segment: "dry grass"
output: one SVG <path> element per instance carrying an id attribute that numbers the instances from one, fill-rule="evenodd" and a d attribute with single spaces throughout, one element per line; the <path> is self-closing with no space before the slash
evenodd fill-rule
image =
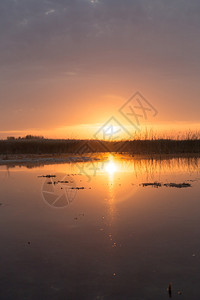
<path id="1" fill-rule="evenodd" d="M 187 133 L 184 137 L 180 135 L 173 139 L 169 138 L 162 138 L 157 137 L 151 132 L 147 132 L 143 139 L 138 136 L 133 140 L 125 141 L 118 141 L 112 142 L 93 140 L 60 140 L 46 139 L 38 137 L 33 137 L 29 136 L 25 138 L 16 139 L 14 138 L 10 138 L 6 140 L 0 140 L 0 154 L 5 156 L 5 160 L 9 154 L 61 154 L 65 153 L 82 154 L 92 152 L 123 152 L 137 154 L 173 154 L 200 153 L 200 133 Z"/>

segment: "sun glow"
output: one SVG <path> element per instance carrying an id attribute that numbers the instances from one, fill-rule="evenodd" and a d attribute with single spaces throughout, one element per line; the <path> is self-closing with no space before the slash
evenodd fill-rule
<path id="1" fill-rule="evenodd" d="M 107 173 L 109 173 L 111 175 L 115 173 L 117 169 L 116 165 L 113 161 L 109 161 L 106 165 L 105 169 Z"/>

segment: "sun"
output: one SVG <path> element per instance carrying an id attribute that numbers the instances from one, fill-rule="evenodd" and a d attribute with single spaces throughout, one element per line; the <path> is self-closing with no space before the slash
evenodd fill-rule
<path id="1" fill-rule="evenodd" d="M 107 173 L 111 174 L 111 175 L 115 173 L 117 170 L 117 168 L 114 162 L 113 161 L 109 161 L 106 165 L 105 169 Z"/>

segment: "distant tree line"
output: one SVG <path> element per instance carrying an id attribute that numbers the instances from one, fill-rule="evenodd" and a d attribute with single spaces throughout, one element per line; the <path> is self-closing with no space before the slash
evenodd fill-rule
<path id="1" fill-rule="evenodd" d="M 27 135 L 24 137 L 17 137 L 17 138 L 12 136 L 8 136 L 7 139 L 8 140 L 21 140 L 22 139 L 29 140 L 33 139 L 34 140 L 40 140 L 45 138 L 42 136 Z"/>
<path id="2" fill-rule="evenodd" d="M 200 153 L 200 139 L 194 140 L 195 139 L 179 140 L 164 139 L 152 140 L 137 140 L 123 141 L 113 142 L 93 140 L 60 140 L 46 139 L 29 135 L 24 138 L 14 138 L 10 137 L 6 140 L 0 140 L 0 154 L 64 154 L 66 153 L 79 154 L 101 152 L 116 152 L 121 153 L 144 154 L 173 154 L 196 153 Z"/>

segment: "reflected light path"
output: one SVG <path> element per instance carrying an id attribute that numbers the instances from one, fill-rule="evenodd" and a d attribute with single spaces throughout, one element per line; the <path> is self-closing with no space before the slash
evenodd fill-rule
<path id="1" fill-rule="evenodd" d="M 116 210 L 117 212 L 116 205 L 116 195 L 115 197 L 116 187 L 115 177 L 117 173 L 121 171 L 120 170 L 117 166 L 117 164 L 113 155 L 109 155 L 108 160 L 105 164 L 104 171 L 105 177 L 107 174 L 108 180 L 108 197 L 106 202 L 107 208 L 107 223 L 108 229 L 107 236 L 110 241 L 110 246 L 111 248 L 115 248 L 118 244 L 115 234 L 113 231 L 113 229 L 116 217 Z M 115 270 L 117 266 L 113 265 L 113 270 Z"/>
<path id="2" fill-rule="evenodd" d="M 104 172 L 107 173 L 108 177 L 108 194 L 109 192 L 108 199 L 108 203 L 109 217 L 109 221 L 111 227 L 115 217 L 115 210 L 116 212 L 115 205 L 115 173 L 120 170 L 117 168 L 117 164 L 115 163 L 115 159 L 113 155 L 109 155 L 108 160 L 105 165 Z"/>
<path id="3" fill-rule="evenodd" d="M 106 166 L 105 168 L 106 172 L 110 175 L 112 175 L 117 171 L 117 167 L 113 161 L 109 161 Z"/>

